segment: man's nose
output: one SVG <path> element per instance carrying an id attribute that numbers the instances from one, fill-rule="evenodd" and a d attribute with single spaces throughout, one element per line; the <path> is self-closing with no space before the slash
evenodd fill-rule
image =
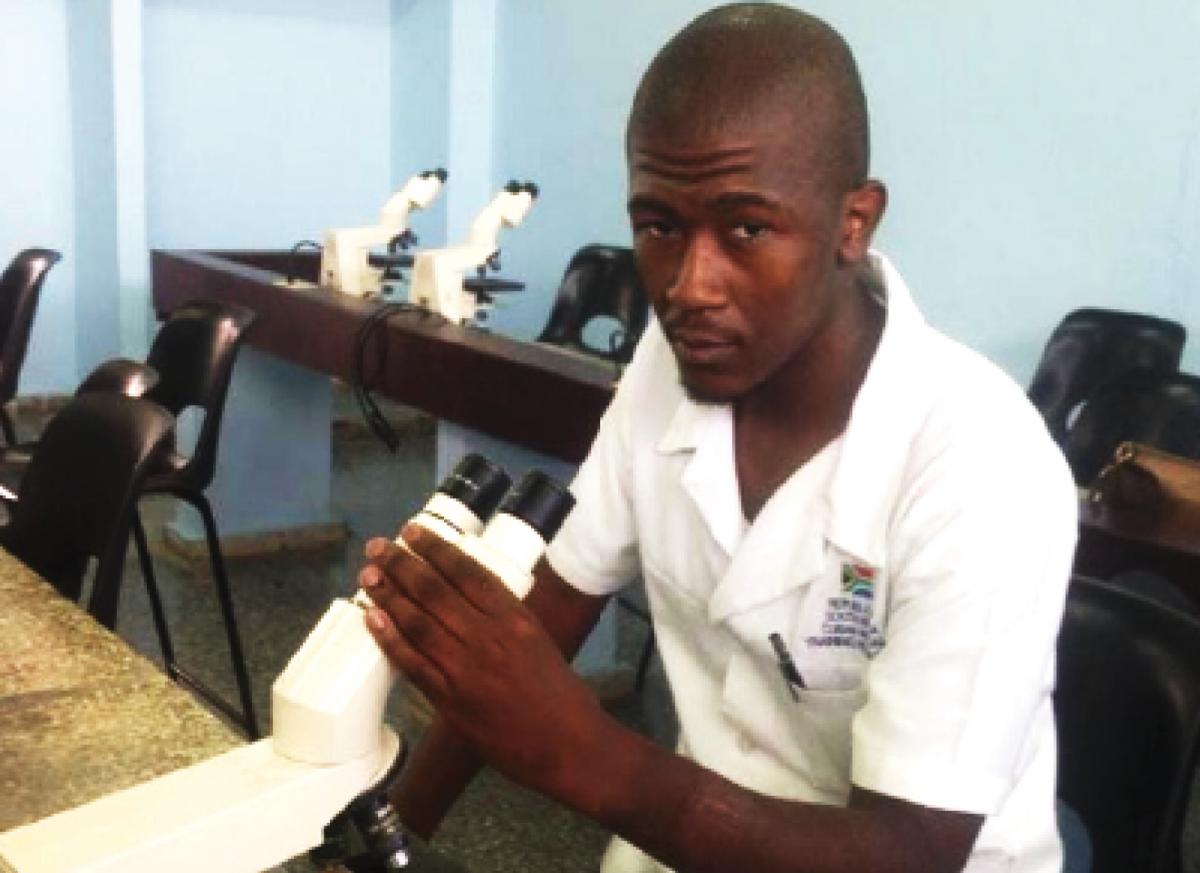
<path id="1" fill-rule="evenodd" d="M 724 260 L 718 244 L 707 235 L 699 234 L 691 238 L 679 262 L 674 280 L 668 292 L 668 302 L 681 310 L 712 308 L 724 303 Z"/>

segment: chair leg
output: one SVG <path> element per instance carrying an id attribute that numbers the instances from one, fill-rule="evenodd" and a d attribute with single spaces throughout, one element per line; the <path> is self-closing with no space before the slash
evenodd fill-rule
<path id="1" fill-rule="evenodd" d="M 132 514 L 132 530 L 142 575 L 150 605 L 156 633 L 167 673 L 173 679 L 177 678 L 177 670 L 174 651 L 149 551 L 145 531 L 136 505 Z"/>
<path id="2" fill-rule="evenodd" d="M 7 445 L 11 447 L 18 445 L 16 437 L 14 424 L 11 418 L 6 405 L 0 404 L 0 427 Z"/>
<path id="3" fill-rule="evenodd" d="M 189 493 L 185 498 L 196 507 L 202 516 L 217 594 L 225 626 L 235 678 L 242 707 L 244 726 L 251 739 L 261 738 L 255 717 L 247 668 L 235 619 L 233 602 L 222 556 L 214 518 L 208 500 L 200 493 Z"/>

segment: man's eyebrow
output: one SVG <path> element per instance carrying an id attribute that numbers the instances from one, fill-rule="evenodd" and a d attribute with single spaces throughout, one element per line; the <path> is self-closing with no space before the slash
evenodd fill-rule
<path id="1" fill-rule="evenodd" d="M 726 210 L 746 206 L 757 207 L 775 211 L 783 210 L 784 204 L 780 199 L 753 191 L 733 191 L 722 193 L 708 201 L 708 205 L 720 209 Z"/>
<path id="2" fill-rule="evenodd" d="M 627 211 L 632 212 L 638 210 L 654 211 L 664 213 L 668 213 L 672 212 L 671 208 L 663 201 L 649 194 L 634 194 L 627 200 Z"/>

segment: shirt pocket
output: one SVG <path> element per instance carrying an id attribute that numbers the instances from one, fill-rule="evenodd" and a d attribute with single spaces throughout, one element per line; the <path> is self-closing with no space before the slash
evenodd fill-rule
<path id="1" fill-rule="evenodd" d="M 850 793 L 851 725 L 853 717 L 866 701 L 867 693 L 859 671 L 838 667 L 823 668 L 810 665 L 803 673 L 806 687 L 790 690 L 777 660 L 765 654 L 741 650 L 732 655 L 725 677 L 722 698 L 722 713 L 745 744 L 771 757 L 779 767 L 791 771 L 815 789 L 844 798 Z"/>

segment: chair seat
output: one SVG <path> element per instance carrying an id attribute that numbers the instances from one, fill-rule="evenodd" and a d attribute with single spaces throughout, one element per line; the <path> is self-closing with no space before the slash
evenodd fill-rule
<path id="1" fill-rule="evenodd" d="M 154 469 L 147 477 L 142 487 L 142 493 L 169 493 L 179 495 L 180 492 L 202 492 L 207 483 L 199 480 L 192 463 L 193 457 L 181 454 L 173 449 L 168 452 L 164 452 L 161 459 Z"/>

